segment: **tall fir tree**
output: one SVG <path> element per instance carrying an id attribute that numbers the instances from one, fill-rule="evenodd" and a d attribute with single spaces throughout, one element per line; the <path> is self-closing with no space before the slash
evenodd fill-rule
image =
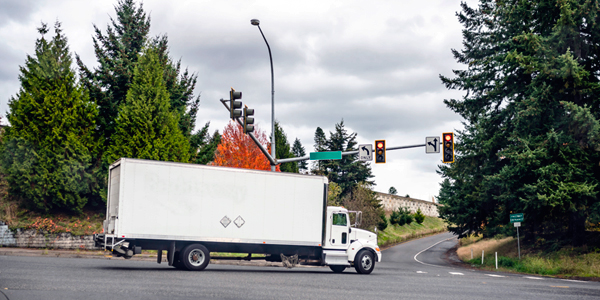
<path id="1" fill-rule="evenodd" d="M 11 126 L 7 128 L 2 140 L 1 165 L 10 186 L 9 195 L 20 199 L 31 208 L 40 211 L 63 211 L 80 213 L 88 203 L 88 199 L 94 188 L 92 158 L 97 145 L 93 137 L 93 132 L 98 111 L 83 87 L 77 83 L 74 72 L 71 68 L 72 60 L 67 41 L 57 21 L 54 28 L 54 37 L 48 41 L 44 36 L 48 31 L 47 25 L 43 24 L 38 30 L 42 37 L 36 41 L 35 56 L 28 55 L 24 66 L 20 68 L 20 76 L 21 88 L 16 97 L 10 99 L 8 117 Z"/>
<path id="2" fill-rule="evenodd" d="M 298 138 L 296 138 L 293 144 L 292 148 L 292 152 L 295 157 L 304 157 L 306 154 L 305 149 Z M 299 171 L 299 172 L 303 173 L 307 172 L 308 168 L 308 166 L 307 161 L 298 161 L 297 164 Z"/>
<path id="3" fill-rule="evenodd" d="M 458 20 L 463 24 L 464 50 L 453 52 L 457 61 L 467 65 L 467 70 L 454 70 L 455 78 L 440 77 L 448 88 L 469 91 L 461 100 L 446 100 L 446 104 L 465 119 L 465 129 L 457 135 L 456 148 L 459 154 L 454 165 L 441 167 L 440 172 L 445 178 L 439 195 L 442 216 L 455 225 L 451 230 L 457 233 L 481 233 L 491 235 L 513 229 L 505 226 L 510 213 L 520 212 L 525 213 L 528 226 L 522 228 L 530 239 L 542 236 L 557 240 L 566 238 L 574 244 L 580 244 L 585 231 L 585 223 L 598 205 L 600 169 L 600 152 L 596 150 L 598 138 L 595 134 L 600 114 L 598 103 L 600 96 L 598 51 L 600 46 L 599 2 L 562 0 L 554 1 L 498 1 L 484 0 L 476 9 L 464 4 Z M 590 126 L 577 127 L 582 123 Z"/>
<path id="4" fill-rule="evenodd" d="M 352 192 L 355 187 L 360 183 L 372 186 L 374 182 L 369 179 L 373 177 L 370 166 L 365 161 L 358 161 L 358 154 L 352 155 L 345 155 L 339 160 L 326 160 L 322 161 L 322 175 L 328 176 L 329 180 L 337 183 L 341 189 L 340 197 L 342 198 Z M 335 132 L 330 132 L 329 139 L 326 140 L 325 146 L 326 151 L 340 151 L 345 152 L 358 150 L 356 141 L 357 133 L 347 133 L 343 120 L 339 123 L 335 124 Z"/>
<path id="5" fill-rule="evenodd" d="M 135 69 L 132 84 L 127 94 L 126 101 L 120 108 L 119 115 L 116 121 L 116 131 L 113 135 L 114 143 L 107 149 L 106 158 L 109 164 L 121 157 L 125 157 L 168 161 L 187 162 L 190 156 L 188 143 L 178 126 L 178 115 L 170 109 L 170 101 L 163 77 L 164 71 L 161 64 L 158 49 L 150 46 L 144 50 Z"/>
<path id="6" fill-rule="evenodd" d="M 323 130 L 319 127 L 317 127 L 314 137 L 314 148 L 315 152 L 322 152 L 327 151 L 327 138 Z M 325 174 L 324 163 L 323 161 L 318 160 L 313 164 L 313 168 L 312 173 L 315 174 L 321 175 Z"/>
<path id="7" fill-rule="evenodd" d="M 208 133 L 210 122 L 207 122 L 198 132 L 191 137 L 190 144 L 191 149 L 195 150 L 195 154 L 193 151 L 190 158 L 191 162 L 205 165 L 213 162 L 217 148 L 221 141 L 221 136 L 216 129 L 212 136 Z"/>
<path id="8" fill-rule="evenodd" d="M 170 101 L 170 109 L 178 114 L 178 126 L 190 144 L 191 143 L 201 96 L 194 97 L 193 93 L 197 80 L 197 75 L 181 69 L 181 61 L 174 62 L 169 55 L 167 35 L 158 36 L 154 38 L 149 38 L 150 17 L 146 15 L 142 4 L 136 5 L 135 0 L 119 0 L 116 8 L 117 19 L 111 18 L 105 34 L 94 24 L 95 34 L 93 38 L 94 49 L 99 65 L 96 69 L 92 70 L 86 67 L 77 55 L 77 61 L 83 81 L 90 92 L 91 97 L 97 104 L 99 108 L 98 127 L 98 137 L 103 143 L 101 150 L 107 149 L 113 143 L 112 136 L 115 132 L 116 120 L 121 105 L 125 100 L 128 91 L 132 84 L 133 77 L 139 54 L 147 43 L 156 49 L 163 69 L 163 77 Z M 190 149 L 190 154 L 195 155 L 198 149 Z"/>
<path id="9" fill-rule="evenodd" d="M 281 127 L 281 126 L 277 120 L 275 123 L 275 129 L 276 151 L 276 157 L 279 159 L 289 158 L 294 157 L 293 153 L 291 152 L 290 145 L 287 139 L 287 136 Z M 297 173 L 299 172 L 297 163 L 293 162 L 285 163 L 280 165 L 281 172 Z"/>

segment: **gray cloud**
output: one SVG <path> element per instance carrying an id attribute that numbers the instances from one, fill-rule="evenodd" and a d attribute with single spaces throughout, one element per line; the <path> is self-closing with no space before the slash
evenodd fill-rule
<path id="1" fill-rule="evenodd" d="M 30 0 L 3 0 L 1 4 L 0 15 L 0 27 L 10 22 L 20 23 L 24 23 L 28 22 L 31 18 L 32 14 L 39 8 L 40 1 Z"/>

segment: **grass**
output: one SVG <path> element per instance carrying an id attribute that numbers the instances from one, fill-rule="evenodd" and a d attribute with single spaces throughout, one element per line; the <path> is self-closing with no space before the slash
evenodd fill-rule
<path id="1" fill-rule="evenodd" d="M 495 270 L 495 257 L 494 253 L 498 251 L 498 266 L 500 271 L 513 272 L 571 278 L 600 278 L 600 249 L 595 249 L 592 251 L 585 251 L 581 248 L 565 248 L 552 252 L 543 251 L 521 245 L 521 259 L 518 258 L 517 241 L 511 237 L 499 239 L 480 239 L 479 241 L 463 246 L 457 250 L 458 256 L 464 261 L 475 267 L 490 270 Z M 481 251 L 484 250 L 484 261 L 482 265 L 481 261 Z M 473 259 L 471 259 L 471 249 L 473 249 Z"/>
<path id="2" fill-rule="evenodd" d="M 387 247 L 412 239 L 432 234 L 443 232 L 447 230 L 447 225 L 442 219 L 426 216 L 424 222 L 420 224 L 413 222 L 409 225 L 398 226 L 396 225 L 390 225 L 383 231 L 378 232 L 378 243 L 380 247 Z"/>

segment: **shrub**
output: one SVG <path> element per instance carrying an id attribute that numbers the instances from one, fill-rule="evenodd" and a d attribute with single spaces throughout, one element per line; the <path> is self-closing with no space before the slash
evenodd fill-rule
<path id="1" fill-rule="evenodd" d="M 419 208 L 415 214 L 414 213 L 414 217 L 415 221 L 419 224 L 422 224 L 425 218 L 425 216 L 422 212 L 420 208 Z"/>
<path id="2" fill-rule="evenodd" d="M 390 219 L 391 224 L 402 226 L 406 224 L 411 224 L 413 220 L 413 218 L 410 213 L 410 211 L 406 208 L 400 208 L 396 211 L 392 212 Z"/>
<path id="3" fill-rule="evenodd" d="M 388 220 L 385 215 L 386 214 L 381 214 L 380 217 L 380 219 L 377 225 L 377 228 L 381 231 L 385 230 L 388 226 Z"/>

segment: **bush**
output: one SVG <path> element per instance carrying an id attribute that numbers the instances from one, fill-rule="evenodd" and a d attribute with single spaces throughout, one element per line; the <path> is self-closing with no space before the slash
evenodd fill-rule
<path id="1" fill-rule="evenodd" d="M 415 214 L 414 213 L 414 217 L 415 221 L 419 224 L 422 224 L 425 218 L 425 216 L 422 212 L 420 208 L 419 208 Z"/>
<path id="2" fill-rule="evenodd" d="M 386 214 L 381 214 L 380 217 L 380 219 L 377 225 L 377 228 L 381 231 L 385 230 L 388 226 L 388 220 L 385 215 Z"/>
<path id="3" fill-rule="evenodd" d="M 413 222 L 413 218 L 410 213 L 410 211 L 406 208 L 400 208 L 396 211 L 393 211 L 390 217 L 390 223 L 394 225 L 402 226 L 406 224 L 410 224 Z"/>

